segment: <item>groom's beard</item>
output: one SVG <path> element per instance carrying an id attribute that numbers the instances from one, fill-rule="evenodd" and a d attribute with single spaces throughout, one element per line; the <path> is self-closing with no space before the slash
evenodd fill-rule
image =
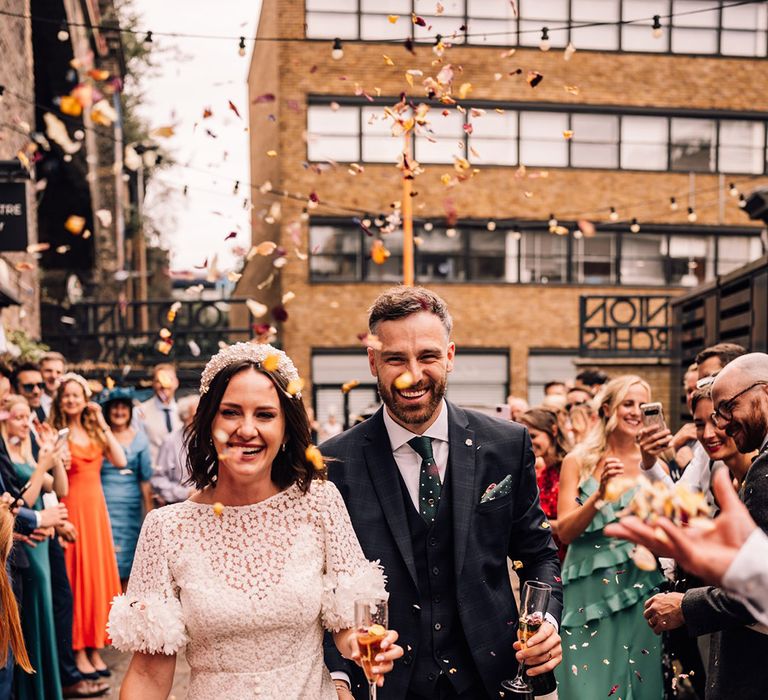
<path id="1" fill-rule="evenodd" d="M 417 385 L 407 388 L 411 391 L 427 388 L 427 401 L 418 405 L 409 405 L 407 401 L 400 396 L 398 389 L 393 386 L 385 386 L 379 378 L 377 382 L 379 394 L 392 415 L 403 425 L 419 425 L 426 422 L 434 415 L 445 395 L 447 386 L 446 378 L 442 378 L 439 382 L 423 381 Z"/>

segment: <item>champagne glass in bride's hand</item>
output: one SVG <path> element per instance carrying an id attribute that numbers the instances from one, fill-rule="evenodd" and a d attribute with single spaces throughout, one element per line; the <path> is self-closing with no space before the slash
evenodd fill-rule
<path id="1" fill-rule="evenodd" d="M 355 625 L 360 656 L 360 662 L 368 681 L 369 689 L 369 700 L 376 700 L 377 681 L 379 676 L 372 673 L 372 667 L 376 666 L 375 658 L 381 651 L 381 644 L 388 632 L 388 608 L 387 601 L 383 599 L 367 599 L 355 601 Z"/>
<path id="2" fill-rule="evenodd" d="M 537 633 L 544 621 L 551 593 L 551 586 L 537 581 L 526 581 L 521 591 L 521 602 L 518 629 L 518 639 L 524 647 L 529 639 Z M 517 676 L 512 680 L 503 681 L 501 685 L 506 690 L 520 694 L 532 693 L 532 688 L 527 682 L 523 674 L 525 664 L 522 660 L 518 666 Z"/>

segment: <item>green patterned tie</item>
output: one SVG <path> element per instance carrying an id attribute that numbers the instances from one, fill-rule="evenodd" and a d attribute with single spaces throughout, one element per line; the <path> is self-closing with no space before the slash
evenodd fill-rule
<path id="1" fill-rule="evenodd" d="M 433 523 L 437 513 L 441 490 L 441 483 L 437 465 L 433 455 L 431 438 L 424 436 L 418 436 L 407 442 L 422 458 L 420 474 L 419 491 L 419 512 L 427 524 Z"/>

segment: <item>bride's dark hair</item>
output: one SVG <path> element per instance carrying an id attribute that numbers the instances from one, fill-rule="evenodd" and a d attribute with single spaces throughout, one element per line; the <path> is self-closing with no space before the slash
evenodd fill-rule
<path id="1" fill-rule="evenodd" d="M 326 469 L 317 470 L 306 458 L 306 451 L 311 442 L 311 434 L 309 420 L 302 400 L 289 394 L 287 390 L 288 382 L 278 371 L 269 371 L 253 360 L 243 360 L 226 366 L 213 378 L 207 391 L 203 394 L 192 422 L 185 430 L 184 437 L 188 452 L 187 465 L 190 475 L 188 483 L 200 489 L 215 483 L 218 473 L 219 459 L 213 442 L 212 425 L 218 412 L 221 401 L 231 378 L 242 371 L 252 368 L 268 377 L 276 389 L 285 422 L 285 438 L 286 450 L 279 450 L 272 464 L 271 479 L 282 490 L 295 483 L 303 492 L 307 492 L 313 479 L 326 478 Z"/>

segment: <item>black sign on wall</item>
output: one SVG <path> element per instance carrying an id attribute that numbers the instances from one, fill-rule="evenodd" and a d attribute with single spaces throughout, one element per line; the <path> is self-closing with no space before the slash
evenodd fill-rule
<path id="1" fill-rule="evenodd" d="M 26 251 L 28 244 L 26 182 L 4 182 L 0 181 L 0 251 L 4 252 L 19 251 Z"/>

